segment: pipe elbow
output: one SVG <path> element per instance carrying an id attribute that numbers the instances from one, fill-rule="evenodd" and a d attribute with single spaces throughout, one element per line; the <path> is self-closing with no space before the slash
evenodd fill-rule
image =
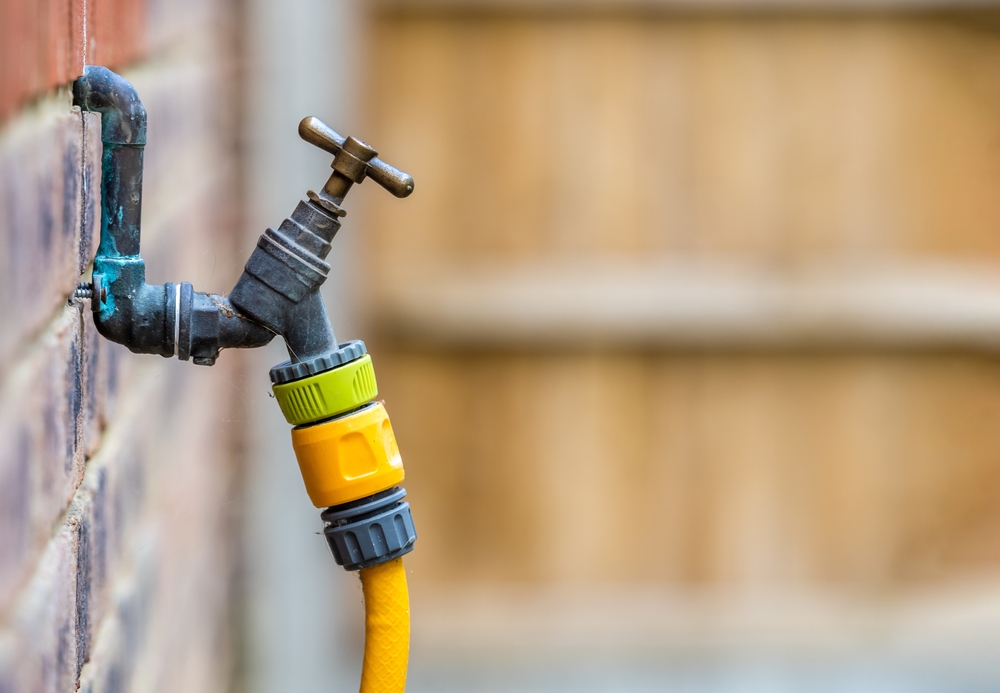
<path id="1" fill-rule="evenodd" d="M 117 262 L 113 268 L 104 263 L 99 274 L 95 272 L 95 295 L 93 299 L 94 319 L 99 333 L 107 339 L 125 346 L 134 353 L 147 354 L 156 354 L 166 357 L 173 356 L 175 351 L 174 326 L 174 284 L 150 285 L 145 283 L 143 262 L 139 261 Z"/>
<path id="2" fill-rule="evenodd" d="M 104 67 L 86 66 L 83 75 L 73 83 L 73 101 L 80 109 L 101 113 L 102 127 L 101 239 L 95 259 L 92 285 L 94 316 L 98 331 L 109 340 L 122 344 L 135 353 L 192 359 L 199 364 L 213 364 L 222 348 L 259 346 L 269 342 L 274 333 L 240 315 L 224 297 L 195 293 L 189 283 L 153 285 L 145 284 L 145 266 L 140 254 L 143 150 L 146 140 L 146 112 L 134 87 L 125 79 Z"/>
<path id="3" fill-rule="evenodd" d="M 146 112 L 135 89 L 128 81 L 104 67 L 96 66 L 86 66 L 83 75 L 72 83 L 73 104 L 86 111 L 100 112 L 102 116 L 102 142 L 123 145 L 146 145 Z"/>

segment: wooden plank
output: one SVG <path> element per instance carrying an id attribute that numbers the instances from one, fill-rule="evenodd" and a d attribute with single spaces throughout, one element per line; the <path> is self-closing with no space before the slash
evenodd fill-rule
<path id="1" fill-rule="evenodd" d="M 903 350 L 949 350 L 1000 353 L 1000 270 L 957 265 L 829 267 L 809 267 L 784 270 L 733 263 L 693 263 L 677 260 L 641 263 L 543 264 L 513 270 L 415 271 L 411 281 L 395 283 L 390 291 L 383 291 L 375 313 L 382 335 L 411 343 L 466 348 L 531 348 L 590 349 L 596 346 L 623 348 L 737 350 L 828 349 Z"/>
<path id="2" fill-rule="evenodd" d="M 659 14 L 772 13 L 776 12 L 798 14 L 842 12 L 851 13 L 918 12 L 959 12 L 997 9 L 1000 5 L 997 0 L 376 0 L 375 12 L 384 15 L 459 14 L 471 15 L 494 14 L 581 14 Z"/>
<path id="3" fill-rule="evenodd" d="M 975 22 L 933 19 L 662 20 L 561 20 L 387 19 L 375 25 L 368 128 L 359 134 L 416 177 L 416 192 L 404 202 L 387 202 L 372 194 L 363 233 L 372 285 L 391 284 L 415 265 L 424 268 L 557 261 L 682 255 L 706 262 L 720 256 L 785 267 L 828 257 L 844 262 L 952 259 L 1000 261 L 1000 32 Z"/>
<path id="4" fill-rule="evenodd" d="M 847 651 L 871 657 L 873 652 L 893 651 L 894 663 L 919 668 L 954 660 L 978 642 L 993 642 L 1000 634 L 996 614 L 1000 607 L 1000 593 L 994 581 L 950 582 L 933 589 L 905 589 L 889 594 L 872 594 L 826 585 L 802 587 L 732 586 L 692 589 L 636 583 L 601 585 L 563 585 L 558 587 L 479 585 L 413 589 L 413 600 L 421 605 L 421 618 L 413 621 L 414 660 L 446 663 L 457 661 L 545 662 L 546 669 L 558 662 L 570 668 L 580 661 L 618 660 L 668 662 L 685 671 L 677 662 L 690 662 L 694 653 L 718 657 L 734 651 L 779 652 L 785 657 L 828 658 L 842 665 Z M 996 667 L 986 666 L 991 674 L 999 673 Z"/>
<path id="5" fill-rule="evenodd" d="M 815 581 L 844 582 L 866 589 L 880 589 L 989 567 L 1000 560 L 1000 439 L 1000 370 L 992 359 L 929 355 L 663 356 L 609 351 L 589 354 L 453 354 L 397 351 L 372 341 L 383 395 L 389 404 L 408 473 L 407 482 L 421 535 L 421 547 L 411 558 L 416 581 L 440 586 L 460 583 L 587 584 L 638 581 L 654 584 L 801 584 Z"/>

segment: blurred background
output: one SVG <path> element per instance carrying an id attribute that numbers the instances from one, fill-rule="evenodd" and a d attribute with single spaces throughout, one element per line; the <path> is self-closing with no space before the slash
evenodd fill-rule
<path id="1" fill-rule="evenodd" d="M 109 64 L 137 85 L 149 114 L 142 235 L 150 282 L 191 280 L 199 290 L 228 291 L 262 230 L 279 222 L 329 175 L 330 156 L 298 139 L 297 123 L 309 114 L 367 142 L 416 181 L 413 197 L 398 201 L 370 182 L 350 194 L 325 293 L 339 338 L 366 341 L 402 453 L 420 541 L 407 559 L 412 601 L 411 693 L 571 693 L 677 691 L 692 693 L 974 693 L 1000 690 L 1000 22 L 1000 2 L 974 0 L 0 0 L 0 274 L 11 297 L 0 308 L 0 691 L 151 691 L 281 693 L 355 691 L 361 667 L 363 612 L 359 579 L 335 566 L 304 488 L 266 372 L 287 356 L 280 342 L 254 353 L 226 353 L 213 370 L 131 354 L 97 337 L 87 308 L 66 301 L 93 256 L 99 153 L 96 116 L 71 112 L 68 85 L 86 63 Z"/>
<path id="2" fill-rule="evenodd" d="M 413 599 L 412 691 L 986 691 L 1000 688 L 1000 375 L 995 360 L 1000 328 L 1000 20 L 989 3 L 732 1 L 406 0 L 358 4 L 300 1 L 255 7 L 254 52 L 287 70 L 282 92 L 255 95 L 253 143 L 268 155 L 254 167 L 256 201 L 276 199 L 257 226 L 282 218 L 302 190 L 323 180 L 324 157 L 294 142 L 294 122 L 308 111 L 367 141 L 417 180 L 413 197 L 397 202 L 373 186 L 357 193 L 336 246 L 338 334 L 367 340 L 403 452 L 420 541 L 408 561 Z M 282 434 L 260 469 L 284 454 L 289 496 L 274 513 L 303 508 L 302 529 L 272 537 L 275 542 L 310 541 L 280 570 L 308 562 L 345 586 L 326 612 L 303 610 L 259 642 L 258 665 L 320 670 L 329 659 L 278 658 L 275 640 L 291 645 L 330 628 L 349 670 L 359 659 L 359 591 L 323 554 Z M 297 162 L 301 155 L 318 159 L 315 174 L 298 166 L 279 182 L 270 162 Z M 260 585 L 256 603 L 277 607 L 271 591 L 289 590 L 293 576 Z M 266 44 L 279 21 L 286 37 L 327 36 Z M 260 412 L 283 429 L 273 405 Z"/>

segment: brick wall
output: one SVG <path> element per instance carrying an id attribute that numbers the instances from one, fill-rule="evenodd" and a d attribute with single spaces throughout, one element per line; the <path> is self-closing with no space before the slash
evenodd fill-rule
<path id="1" fill-rule="evenodd" d="M 4 286 L 0 303 L 0 692 L 69 691 L 223 691 L 230 685 L 232 597 L 240 486 L 235 464 L 243 383 L 238 355 L 226 354 L 212 370 L 132 353 L 97 336 L 87 304 L 68 300 L 81 275 L 87 277 L 99 230 L 100 118 L 71 107 L 68 85 L 87 62 L 112 65 L 135 83 L 149 114 L 143 210 L 143 249 L 149 282 L 192 280 L 199 290 L 227 291 L 247 254 L 237 249 L 237 208 L 234 113 L 233 9 L 226 4 L 185 0 L 18 0 L 0 3 L 0 268 Z"/>

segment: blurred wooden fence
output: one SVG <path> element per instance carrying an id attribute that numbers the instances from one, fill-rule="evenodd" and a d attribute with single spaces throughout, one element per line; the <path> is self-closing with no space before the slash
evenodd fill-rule
<path id="1" fill-rule="evenodd" d="M 416 194 L 404 203 L 379 201 L 366 211 L 365 280 L 378 289 L 367 307 L 381 338 L 371 343 L 405 457 L 422 540 L 412 562 L 421 582 L 442 587 L 462 583 L 838 584 L 877 589 L 997 566 L 1000 559 L 1000 346 L 1000 25 L 989 10 L 943 12 L 929 3 L 829 3 L 812 11 L 802 3 L 715 3 L 414 2 L 384 2 L 374 16 L 370 48 L 369 132 L 360 133 L 416 177 Z"/>

